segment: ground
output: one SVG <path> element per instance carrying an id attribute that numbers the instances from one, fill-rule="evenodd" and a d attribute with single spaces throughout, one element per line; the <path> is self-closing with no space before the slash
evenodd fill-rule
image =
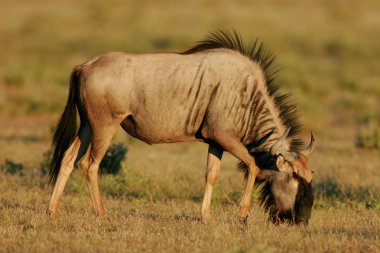
<path id="1" fill-rule="evenodd" d="M 379 131 L 380 81 L 377 68 L 380 64 L 380 29 L 379 2 L 374 0 L 356 1 L 320 1 L 316 2 L 293 0 L 283 3 L 279 1 L 193 1 L 190 5 L 171 0 L 157 1 L 67 1 L 63 2 L 36 0 L 26 2 L 5 0 L 0 3 L 0 155 L 0 225 L 0 252 L 139 252 L 143 251 L 170 252 L 380 252 L 380 135 Z M 305 126 L 304 139 L 312 129 L 316 138 L 317 148 L 310 158 L 310 166 L 315 171 L 313 182 L 316 198 L 309 226 L 305 228 L 269 224 L 255 194 L 248 224 L 240 224 L 235 217 L 244 184 L 243 176 L 236 168 L 237 160 L 228 154 L 223 157 L 221 177 L 217 184 L 213 199 L 214 223 L 205 225 L 200 222 L 200 208 L 203 191 L 207 149 L 206 144 L 196 143 L 167 144 L 150 146 L 127 136 L 120 128 L 113 141 L 125 144 L 129 151 L 118 175 L 100 175 L 100 187 L 104 198 L 108 220 L 98 220 L 94 214 L 82 174 L 79 170 L 74 171 L 66 188 L 57 219 L 52 221 L 45 214 L 52 189 L 47 183 L 45 171 L 48 157 L 42 155 L 50 148 L 53 130 L 66 102 L 69 74 L 74 65 L 108 51 L 147 52 L 184 51 L 209 32 L 219 28 L 236 29 L 247 39 L 261 38 L 267 47 L 277 55 L 278 65 L 282 69 L 278 76 L 284 90 L 293 93 Z M 6 165 L 17 172 L 13 175 L 4 169 Z"/>

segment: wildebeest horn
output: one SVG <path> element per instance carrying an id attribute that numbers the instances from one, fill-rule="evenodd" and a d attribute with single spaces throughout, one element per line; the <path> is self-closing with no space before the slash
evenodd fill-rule
<path id="1" fill-rule="evenodd" d="M 311 153 L 312 153 L 315 148 L 315 140 L 313 134 L 313 132 L 311 132 L 311 139 L 310 143 L 306 149 L 300 152 L 304 155 L 307 156 Z"/>
<path id="2" fill-rule="evenodd" d="M 270 150 L 270 153 L 273 155 L 278 155 L 280 153 L 284 152 L 286 149 L 284 147 L 285 142 L 288 135 L 290 131 L 290 128 L 288 128 L 283 134 L 272 146 Z"/>

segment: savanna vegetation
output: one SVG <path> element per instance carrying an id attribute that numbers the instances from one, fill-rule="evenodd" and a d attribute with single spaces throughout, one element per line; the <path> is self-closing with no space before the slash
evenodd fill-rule
<path id="1" fill-rule="evenodd" d="M 173 0 L 119 1 L 91 1 L 1 0 L 0 8 L 0 252 L 254 252 L 380 252 L 380 78 L 378 71 L 380 64 L 380 2 L 374 0 L 352 1 L 297 1 L 192 1 L 188 3 Z M 318 147 L 309 160 L 314 173 L 315 204 L 309 226 L 305 228 L 268 224 L 254 196 L 254 207 L 247 225 L 240 224 L 235 217 L 244 183 L 242 174 L 235 169 L 238 161 L 227 154 L 223 157 L 221 177 L 217 184 L 213 200 L 215 223 L 206 225 L 200 223 L 200 206 L 203 193 L 207 146 L 199 143 L 186 143 L 149 146 L 126 135 L 121 129 L 114 138 L 115 145 L 104 162 L 100 182 L 109 220 L 98 220 L 95 216 L 81 171 L 76 170 L 69 180 L 57 219 L 51 222 L 45 214 L 51 192 L 46 175 L 51 154 L 49 150 L 53 130 L 66 101 L 69 75 L 74 65 L 109 51 L 146 52 L 183 51 L 212 31 L 220 28 L 238 30 L 247 40 L 260 37 L 267 47 L 278 56 L 278 66 L 282 69 L 278 77 L 285 91 L 293 93 L 305 124 L 305 139 L 310 129 L 314 131 Z M 118 165 L 125 153 L 127 158 Z"/>

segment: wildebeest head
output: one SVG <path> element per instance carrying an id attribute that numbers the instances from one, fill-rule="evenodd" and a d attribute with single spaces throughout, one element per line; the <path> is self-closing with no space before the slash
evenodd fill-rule
<path id="1" fill-rule="evenodd" d="M 285 151 L 282 147 L 287 135 L 290 131 L 286 131 L 282 137 L 274 144 L 269 152 L 263 152 L 256 154 L 258 166 L 262 169 L 258 177 L 258 184 L 262 184 L 260 195 L 260 202 L 269 215 L 269 220 L 276 224 L 284 222 L 292 224 L 307 225 L 311 214 L 311 209 L 313 204 L 312 177 L 312 172 L 308 166 L 307 155 L 313 151 L 315 145 L 313 135 L 311 135 L 311 140 L 309 146 L 304 150 L 298 153 Z"/>

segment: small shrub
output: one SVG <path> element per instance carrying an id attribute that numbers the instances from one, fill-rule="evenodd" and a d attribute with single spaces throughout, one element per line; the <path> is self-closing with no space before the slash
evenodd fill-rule
<path id="1" fill-rule="evenodd" d="M 17 174 L 21 176 L 25 175 L 24 174 L 24 167 L 22 163 L 16 163 L 10 160 L 6 159 L 4 164 L 0 166 L 0 170 L 5 172 L 7 174 L 13 175 Z"/>
<path id="2" fill-rule="evenodd" d="M 347 50 L 346 45 L 344 45 L 340 39 L 338 40 L 335 39 L 335 40 L 328 41 L 325 45 L 324 49 L 326 54 L 332 57 L 340 57 L 344 55 Z"/>
<path id="3" fill-rule="evenodd" d="M 138 169 L 132 169 L 127 166 L 123 164 L 118 175 L 110 174 L 103 175 L 99 183 L 103 193 L 107 196 L 127 198 L 130 199 L 137 199 L 144 200 L 161 199 L 162 193 L 161 189 L 158 189 L 152 179 L 151 175 Z M 168 195 L 164 195 L 166 199 L 169 198 Z"/>
<path id="4" fill-rule="evenodd" d="M 367 123 L 366 126 L 359 130 L 357 134 L 356 141 L 356 146 L 361 148 L 374 149 L 380 149 L 380 125 L 372 120 Z"/>
<path id="5" fill-rule="evenodd" d="M 24 78 L 21 73 L 17 72 L 7 72 L 4 77 L 4 83 L 9 86 L 21 86 L 23 85 L 25 81 Z"/>
<path id="6" fill-rule="evenodd" d="M 127 196 L 129 192 L 128 187 L 127 178 L 125 173 L 121 174 L 123 175 L 117 175 L 117 176 L 112 174 L 106 175 L 103 176 L 100 182 L 100 186 L 102 190 L 103 193 L 108 196 L 117 197 Z"/>
<path id="7" fill-rule="evenodd" d="M 87 187 L 83 176 L 83 172 L 79 170 L 74 170 L 71 176 L 70 175 L 70 180 L 68 180 L 67 187 L 65 188 L 65 192 L 80 195 L 84 195 L 88 193 Z"/>
<path id="8" fill-rule="evenodd" d="M 121 143 L 117 143 L 119 144 L 114 144 L 109 147 L 106 153 L 106 154 L 100 164 L 100 172 L 104 174 L 118 174 L 121 168 L 121 162 L 125 159 L 127 152 L 127 148 Z"/>

